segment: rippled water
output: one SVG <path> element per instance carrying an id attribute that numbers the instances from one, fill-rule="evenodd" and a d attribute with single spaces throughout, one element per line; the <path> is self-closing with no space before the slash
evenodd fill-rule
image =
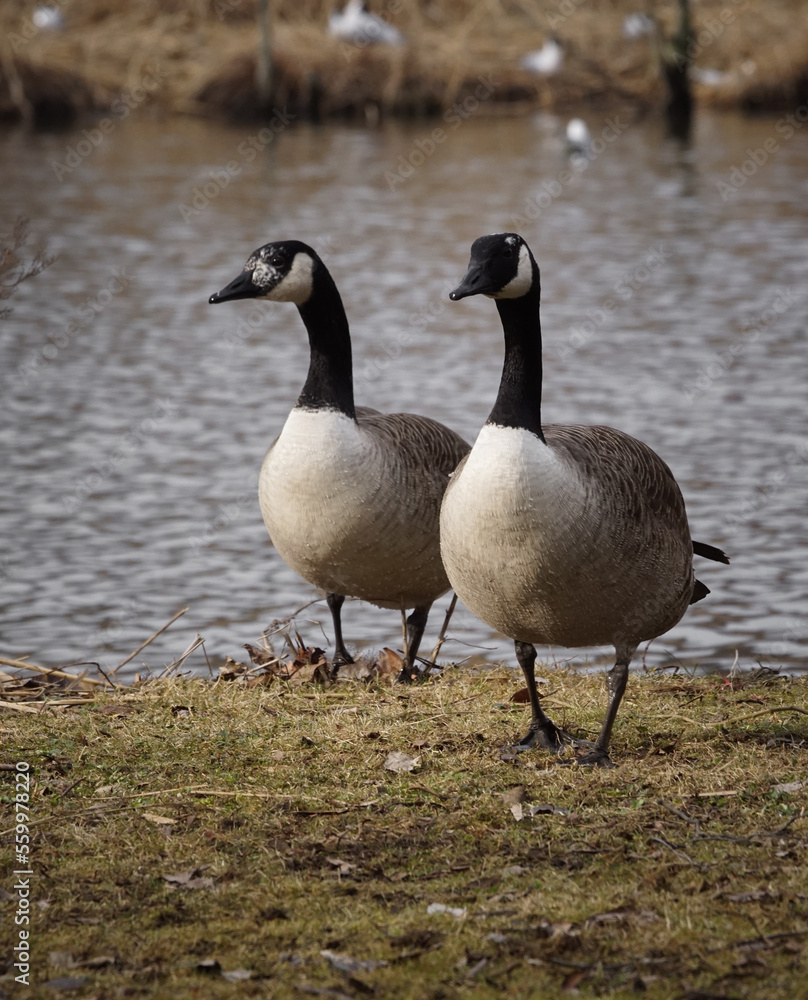
<path id="1" fill-rule="evenodd" d="M 808 649 L 808 533 L 806 529 L 806 261 L 808 257 L 808 129 L 787 139 L 776 121 L 702 115 L 690 151 L 665 142 L 658 126 L 623 114 L 586 168 L 569 171 L 557 118 L 469 119 L 425 156 L 432 125 L 389 125 L 378 130 L 294 125 L 251 158 L 251 131 L 189 121 L 127 120 L 70 170 L 56 169 L 83 134 L 27 135 L 17 130 L 0 135 L 2 220 L 25 210 L 58 259 L 47 271 L 21 288 L 2 328 L 3 415 L 0 499 L 3 653 L 53 663 L 91 658 L 113 666 L 181 607 L 189 613 L 134 660 L 159 669 L 200 633 L 211 658 L 242 655 L 241 644 L 316 595 L 282 563 L 268 542 L 255 497 L 259 464 L 302 386 L 308 359 L 304 331 L 293 306 L 243 302 L 211 309 L 206 298 L 234 277 L 249 252 L 269 239 L 300 238 L 316 246 L 338 281 L 352 325 L 358 403 L 427 413 L 473 439 L 494 400 L 502 354 L 501 332 L 490 300 L 448 303 L 447 294 L 465 272 L 470 242 L 480 234 L 516 228 L 528 238 L 542 268 L 546 420 L 612 424 L 645 440 L 670 463 L 686 495 L 694 537 L 725 547 L 734 560 L 729 568 L 699 560 L 698 574 L 714 592 L 648 652 L 647 662 L 730 667 L 737 650 L 740 664 L 803 667 Z M 511 646 L 465 612 L 456 614 L 446 656 L 512 656 Z M 344 612 L 348 640 L 378 645 L 399 643 L 398 615 L 353 603 Z M 747 156 L 772 136 L 779 148 L 758 166 Z M 411 175 L 395 184 L 395 169 L 424 158 Z M 319 603 L 304 614 L 324 621 L 330 639 L 327 610 Z M 589 128 L 599 137 L 607 122 L 591 114 Z M 306 620 L 300 627 L 310 642 L 323 638 Z M 434 613 L 424 645 L 433 641 L 441 615 Z M 592 651 L 576 651 L 576 662 L 594 661 Z M 204 670 L 201 652 L 188 663 Z"/>

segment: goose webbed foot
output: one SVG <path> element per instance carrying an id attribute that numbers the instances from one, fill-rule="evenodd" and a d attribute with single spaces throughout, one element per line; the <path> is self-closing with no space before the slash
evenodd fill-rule
<path id="1" fill-rule="evenodd" d="M 503 752 L 521 752 L 538 747 L 546 750 L 554 754 L 560 753 L 564 745 L 564 735 L 547 716 L 540 720 L 533 720 L 526 735 L 514 745 L 503 748 Z"/>
<path id="2" fill-rule="evenodd" d="M 405 664 L 402 668 L 396 679 L 396 684 L 407 684 L 416 683 L 424 680 L 427 675 L 427 671 L 422 671 L 416 666 L 409 667 Z"/>
<path id="3" fill-rule="evenodd" d="M 337 649 L 330 665 L 329 676 L 332 681 L 336 679 L 342 666 L 350 665 L 355 663 L 354 659 L 347 650 L 343 646 L 342 650 Z"/>
<path id="4" fill-rule="evenodd" d="M 562 762 L 565 765 L 573 765 L 585 767 L 595 767 L 607 769 L 612 768 L 616 766 L 610 758 L 607 750 L 598 748 L 597 745 L 589 744 L 593 747 L 589 752 L 580 757 L 574 757 Z"/>
<path id="5" fill-rule="evenodd" d="M 502 748 L 502 753 L 509 755 L 538 747 L 559 756 L 567 746 L 577 749 L 587 749 L 594 748 L 595 744 L 591 741 L 574 736 L 559 728 L 545 715 L 543 720 L 534 720 L 525 736 L 515 744 Z"/>

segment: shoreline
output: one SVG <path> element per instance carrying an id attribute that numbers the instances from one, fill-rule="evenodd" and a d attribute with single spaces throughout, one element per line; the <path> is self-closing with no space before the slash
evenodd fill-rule
<path id="1" fill-rule="evenodd" d="M 485 80 L 489 90 L 479 109 L 484 114 L 522 114 L 538 110 L 606 109 L 629 106 L 646 113 L 661 113 L 666 99 L 659 58 L 668 43 L 647 35 L 625 38 L 625 18 L 637 12 L 634 0 L 618 0 L 608 8 L 590 12 L 572 0 L 509 7 L 499 0 L 483 6 L 468 0 L 448 0 L 437 12 L 396 1 L 372 4 L 403 32 L 405 45 L 352 45 L 328 35 L 327 18 L 333 4 L 320 0 L 305 21 L 292 0 L 277 0 L 268 30 L 270 61 L 261 70 L 272 79 L 266 99 L 260 100 L 256 83 L 262 49 L 256 2 L 214 3 L 204 8 L 190 0 L 178 0 L 167 9 L 158 3 L 109 5 L 108 0 L 64 0 L 54 5 L 63 18 L 60 28 L 35 27 L 32 15 L 5 9 L 0 16 L 0 122 L 57 127 L 108 113 L 127 113 L 143 103 L 159 114 L 263 120 L 282 107 L 307 120 L 360 120 L 372 125 L 387 117 L 434 118 L 473 97 Z M 747 0 L 706 0 L 691 9 L 690 74 L 695 105 L 739 109 L 747 112 L 792 111 L 808 101 L 808 27 L 795 0 L 782 0 L 752 12 Z M 563 50 L 563 63 L 555 73 L 541 76 L 521 67 L 523 56 L 540 48 L 554 36 Z M 654 7 L 661 38 L 672 39 L 679 5 L 669 0 Z"/>

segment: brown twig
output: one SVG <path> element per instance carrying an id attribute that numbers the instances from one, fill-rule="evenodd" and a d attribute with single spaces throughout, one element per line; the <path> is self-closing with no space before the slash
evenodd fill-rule
<path id="1" fill-rule="evenodd" d="M 18 660 L 0 656 L 0 664 L 14 667 L 20 669 L 28 669 L 40 673 L 68 679 L 74 681 L 85 681 L 90 684 L 101 685 L 105 682 L 103 681 L 85 676 L 79 676 L 71 674 L 57 668 L 48 668 L 23 660 Z"/>
<path id="2" fill-rule="evenodd" d="M 176 614 L 163 626 L 155 632 L 139 646 L 127 657 L 122 661 L 111 671 L 111 675 L 115 675 L 119 669 L 131 661 L 135 656 L 158 636 L 173 624 L 176 620 L 187 612 L 190 608 L 185 608 Z"/>
<path id="3" fill-rule="evenodd" d="M 733 725 L 742 722 L 748 721 L 752 719 L 764 716 L 770 713 L 792 712 L 808 716 L 808 710 L 794 706 L 778 706 L 730 719 L 726 719 L 715 722 L 706 722 L 701 724 L 709 727 L 726 725 L 731 722 Z"/>
<path id="4" fill-rule="evenodd" d="M 436 645 L 433 650 L 430 659 L 432 666 L 435 666 L 438 654 L 446 638 L 446 633 L 457 602 L 457 595 L 453 593 L 451 601 L 447 609 L 442 626 L 439 633 Z"/>

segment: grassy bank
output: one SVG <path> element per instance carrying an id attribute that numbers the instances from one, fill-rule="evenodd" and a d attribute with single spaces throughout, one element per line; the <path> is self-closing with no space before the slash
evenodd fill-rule
<path id="1" fill-rule="evenodd" d="M 632 40 L 623 37 L 623 19 L 644 6 L 633 0 L 448 0 L 436 5 L 395 0 L 370 4 L 407 36 L 404 47 L 352 46 L 327 35 L 330 0 L 273 0 L 270 30 L 274 76 L 270 105 L 287 106 L 297 115 L 358 116 L 374 121 L 384 115 L 436 114 L 473 95 L 482 78 L 496 83 L 482 113 L 517 112 L 541 107 L 567 110 L 584 105 L 633 104 L 639 109 L 659 108 L 664 98 L 655 46 L 647 36 Z M 256 0 L 122 0 L 53 0 L 65 16 L 61 30 L 38 29 L 33 19 L 35 0 L 0 7 L 0 118 L 56 123 L 86 112 L 150 110 L 162 113 L 224 114 L 231 118 L 260 112 L 256 94 L 256 58 L 260 47 Z M 794 108 L 808 98 L 808 25 L 801 0 L 778 0 L 753 6 L 745 0 L 704 0 L 693 7 L 693 66 L 722 74 L 720 82 L 695 83 L 696 98 L 703 103 L 749 108 Z M 520 68 L 521 57 L 543 45 L 553 32 L 566 50 L 563 69 L 551 77 L 538 77 Z M 668 37 L 674 33 L 679 0 L 658 0 L 650 5 Z"/>
<path id="2" fill-rule="evenodd" d="M 6 681 L 2 717 L 2 908 L 0 960 L 7 961 L 15 941 L 13 769 L 20 760 L 31 767 L 31 990 L 17 992 L 10 969 L 0 980 L 0 996 L 52 997 L 60 983 L 78 997 L 273 997 L 483 998 L 579 995 L 788 999 L 808 994 L 808 744 L 807 679 L 786 679 L 767 672 L 746 681 L 659 675 L 632 677 L 613 741 L 614 770 L 593 772 L 562 766 L 538 751 L 503 761 L 498 748 L 525 731 L 528 707 L 511 699 L 519 683 L 512 670 L 446 670 L 441 678 L 407 689 L 379 682 L 314 685 L 306 668 L 289 680 L 234 671 L 229 680 L 165 679 L 115 689 L 66 681 Z M 541 690 L 554 721 L 577 733 L 596 733 L 605 705 L 603 678 L 551 670 Z"/>

